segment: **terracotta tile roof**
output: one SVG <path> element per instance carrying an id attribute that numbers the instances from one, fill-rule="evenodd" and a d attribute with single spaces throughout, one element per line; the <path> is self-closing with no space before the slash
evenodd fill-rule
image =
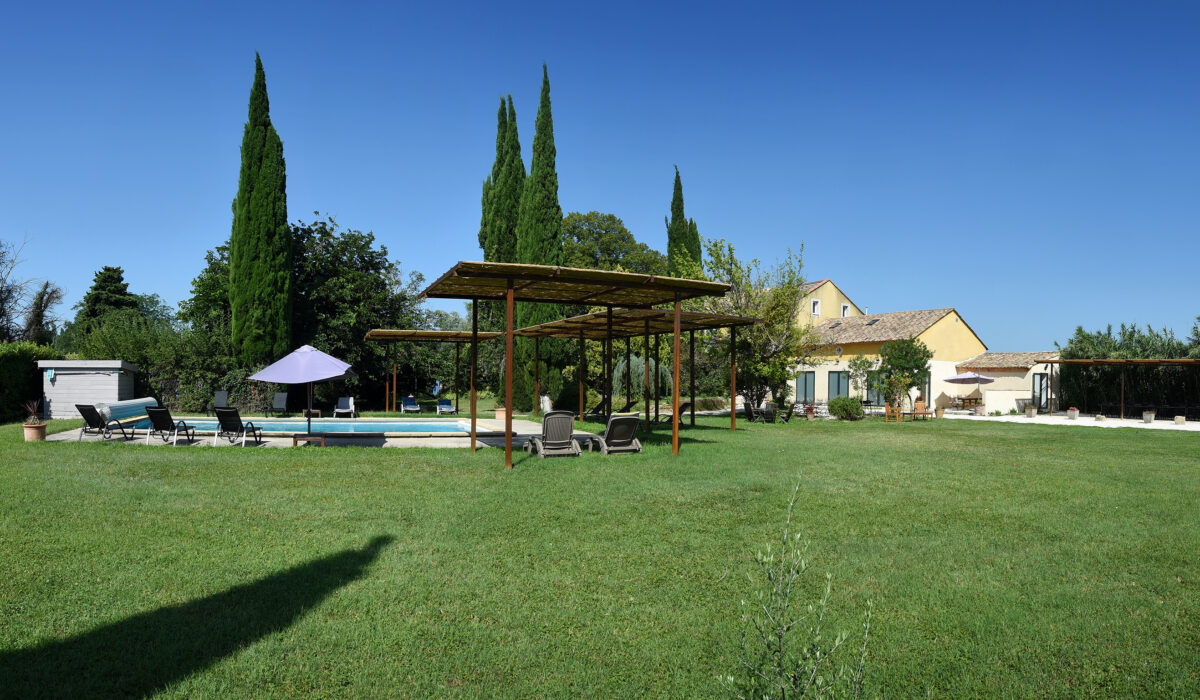
<path id="1" fill-rule="evenodd" d="M 963 369 L 1027 369 L 1048 359 L 1055 359 L 1059 356 L 1057 352 L 1044 351 L 1046 352 L 985 352 L 958 364 L 956 368 Z"/>
<path id="2" fill-rule="evenodd" d="M 952 307 L 940 309 L 907 311 L 828 319 L 817 325 L 815 329 L 825 345 L 837 345 L 855 343 L 885 342 L 915 337 L 926 330 L 940 319 L 953 311 Z"/>
<path id="3" fill-rule="evenodd" d="M 803 286 L 803 290 L 805 293 L 809 293 L 813 291 L 825 283 L 830 281 L 829 278 L 826 278 L 821 280 L 808 282 Z"/>

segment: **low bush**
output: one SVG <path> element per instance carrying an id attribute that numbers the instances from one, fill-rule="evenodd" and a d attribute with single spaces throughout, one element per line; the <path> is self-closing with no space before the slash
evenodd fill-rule
<path id="1" fill-rule="evenodd" d="M 858 420 L 862 418 L 864 414 L 861 401 L 853 397 L 845 396 L 840 396 L 829 400 L 828 407 L 830 414 L 842 420 Z"/>
<path id="2" fill-rule="evenodd" d="M 726 408 L 728 404 L 726 399 L 715 397 L 703 397 L 696 399 L 695 406 L 697 411 L 707 411 L 722 410 Z"/>

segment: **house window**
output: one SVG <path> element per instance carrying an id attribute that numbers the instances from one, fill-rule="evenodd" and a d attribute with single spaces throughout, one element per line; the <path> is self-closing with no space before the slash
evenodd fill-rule
<path id="1" fill-rule="evenodd" d="M 840 396 L 849 396 L 849 387 L 848 372 L 842 371 L 829 371 L 828 386 L 829 390 L 828 397 L 830 399 Z"/>
<path id="2" fill-rule="evenodd" d="M 884 404 L 884 400 L 882 395 L 874 386 L 880 377 L 881 373 L 877 370 L 868 372 L 866 379 L 867 387 L 866 397 L 868 402 L 872 405 L 880 406 Z"/>
<path id="3" fill-rule="evenodd" d="M 820 300 L 815 299 L 811 301 L 811 316 L 816 317 L 820 316 Z"/>
<path id="4" fill-rule="evenodd" d="M 815 371 L 806 371 L 801 373 L 797 377 L 797 393 L 796 400 L 798 403 L 811 404 L 815 403 Z"/>
<path id="5" fill-rule="evenodd" d="M 841 317 L 845 318 L 849 316 L 850 309 L 850 305 L 843 303 L 841 306 Z"/>

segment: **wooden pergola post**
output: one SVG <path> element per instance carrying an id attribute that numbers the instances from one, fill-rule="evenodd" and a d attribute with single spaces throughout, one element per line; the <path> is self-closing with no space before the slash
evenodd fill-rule
<path id="1" fill-rule="evenodd" d="M 677 456 L 679 452 L 679 430 L 682 417 L 679 413 L 680 405 L 680 346 L 681 324 L 681 301 L 680 294 L 676 291 L 674 306 L 673 351 L 673 394 L 672 403 L 673 407 L 672 424 L 672 455 Z"/>
<path id="2" fill-rule="evenodd" d="M 395 344 L 393 344 L 392 363 L 392 380 L 391 407 L 390 411 L 395 412 L 396 408 L 396 397 L 398 393 L 397 378 L 397 361 Z"/>
<path id="3" fill-rule="evenodd" d="M 605 417 L 611 416 L 613 412 L 612 400 L 613 394 L 612 333 L 613 307 L 608 305 L 606 316 L 605 366 L 606 406 L 604 413 Z"/>
<path id="4" fill-rule="evenodd" d="M 628 403 L 632 401 L 631 388 L 631 337 L 626 335 L 626 342 L 625 355 L 626 363 L 625 402 Z"/>
<path id="5" fill-rule="evenodd" d="M 1120 418 L 1124 420 L 1125 394 L 1125 374 L 1126 374 L 1124 366 L 1121 367 L 1121 395 L 1120 414 Z"/>
<path id="6" fill-rule="evenodd" d="M 730 327 L 730 360 L 731 422 L 731 431 L 736 431 L 736 396 L 737 398 L 736 385 L 737 364 L 736 355 L 736 327 Z"/>
<path id="7" fill-rule="evenodd" d="M 656 333 L 654 337 L 654 350 L 656 369 L 654 380 L 654 417 L 656 423 L 659 418 L 660 388 L 657 375 L 657 367 L 660 355 L 660 335 Z"/>
<path id="8" fill-rule="evenodd" d="M 533 409 L 533 414 L 535 418 L 539 415 L 540 393 L 540 338 L 534 337 L 535 353 L 535 391 Z"/>
<path id="9" fill-rule="evenodd" d="M 644 429 L 648 434 L 650 430 L 650 347 L 649 320 L 647 319 L 644 326 L 644 402 L 645 422 Z"/>
<path id="10" fill-rule="evenodd" d="M 579 331 L 579 345 L 578 350 L 579 354 L 578 369 L 578 381 L 579 407 L 578 420 L 582 422 L 584 419 L 586 394 L 585 387 L 585 341 L 583 331 Z"/>
<path id="11" fill-rule="evenodd" d="M 477 396 L 475 380 L 476 376 L 478 340 L 478 298 L 471 300 L 471 312 L 472 316 L 469 377 L 471 425 L 470 432 L 470 448 L 472 452 L 476 452 L 477 418 Z"/>
<path id="12" fill-rule="evenodd" d="M 512 469 L 512 431 L 513 390 L 514 310 L 514 288 L 513 279 L 508 277 L 506 287 L 506 320 L 505 343 L 506 347 L 505 370 L 505 389 L 506 393 L 505 406 L 505 469 Z"/>
<path id="13" fill-rule="evenodd" d="M 696 398 L 694 366 L 695 366 L 695 330 L 689 330 L 689 355 L 690 353 L 689 366 L 690 398 L 690 423 L 691 427 L 695 427 L 695 415 L 696 411 L 695 402 Z"/>
<path id="14" fill-rule="evenodd" d="M 460 355 L 461 343 L 456 342 L 454 343 L 455 351 L 455 358 L 453 378 L 455 397 L 455 412 L 457 416 L 459 406 L 460 384 L 459 386 Z"/>

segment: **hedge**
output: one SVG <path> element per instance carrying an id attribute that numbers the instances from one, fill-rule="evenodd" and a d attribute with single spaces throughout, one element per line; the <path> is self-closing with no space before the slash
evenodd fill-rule
<path id="1" fill-rule="evenodd" d="M 36 364 L 38 360 L 62 359 L 62 355 L 51 346 L 40 345 L 27 341 L 0 343 L 0 422 L 8 422 L 25 419 L 26 415 L 24 403 L 31 400 L 40 399 L 42 395 L 41 375 Z"/>

